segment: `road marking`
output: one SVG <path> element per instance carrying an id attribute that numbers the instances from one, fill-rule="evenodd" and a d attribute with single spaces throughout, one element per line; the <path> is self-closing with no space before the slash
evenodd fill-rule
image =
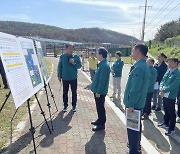
<path id="1" fill-rule="evenodd" d="M 159 153 L 148 140 L 143 134 L 142 132 L 142 137 L 141 142 L 142 146 L 147 153 L 150 154 L 159 154 Z M 109 96 L 106 96 L 106 101 L 112 109 L 123 123 L 125 125 L 126 125 L 125 116 L 123 112 L 117 107 L 115 105 L 110 99 Z M 90 78 L 85 72 L 81 71 L 86 78 L 91 82 L 91 79 Z"/>

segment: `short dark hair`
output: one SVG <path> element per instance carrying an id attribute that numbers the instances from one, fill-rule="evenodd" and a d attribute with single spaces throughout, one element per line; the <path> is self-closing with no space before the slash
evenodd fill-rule
<path id="1" fill-rule="evenodd" d="M 153 58 L 149 58 L 149 59 L 154 65 L 155 61 Z"/>
<path id="2" fill-rule="evenodd" d="M 160 53 L 159 55 L 166 59 L 167 59 L 167 57 L 164 53 Z"/>
<path id="3" fill-rule="evenodd" d="M 108 52 L 106 48 L 102 47 L 101 46 L 98 50 L 98 53 L 100 56 L 101 54 L 103 58 L 107 58 L 107 56 Z"/>
<path id="4" fill-rule="evenodd" d="M 66 50 L 69 46 L 72 46 L 74 49 L 74 45 L 72 43 L 68 43 L 66 44 L 65 45 Z"/>
<path id="5" fill-rule="evenodd" d="M 142 55 L 146 56 L 148 52 L 148 47 L 146 45 L 142 44 L 139 44 L 135 45 L 134 49 L 137 50 L 135 49 L 139 49 L 139 51 L 140 51 Z"/>
<path id="6" fill-rule="evenodd" d="M 179 62 L 178 58 L 171 58 L 167 59 L 167 62 L 171 60 L 172 61 L 178 64 Z"/>
<path id="7" fill-rule="evenodd" d="M 116 54 L 116 56 L 117 54 L 120 58 L 122 54 L 121 51 L 117 51 Z"/>

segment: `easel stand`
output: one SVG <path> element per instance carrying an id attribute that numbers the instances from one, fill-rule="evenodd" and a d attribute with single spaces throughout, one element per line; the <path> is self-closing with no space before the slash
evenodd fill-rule
<path id="1" fill-rule="evenodd" d="M 48 85 L 51 95 L 52 98 L 57 111 L 58 111 L 58 110 L 55 100 L 54 95 L 52 91 L 49 83 L 48 84 Z"/>
<path id="2" fill-rule="evenodd" d="M 28 99 L 27 102 L 28 111 L 29 115 L 30 123 L 30 129 L 29 129 L 32 135 L 32 137 L 34 149 L 35 154 L 37 154 L 36 149 L 34 134 L 35 134 L 35 128 L 33 126 L 31 113 L 30 108 L 30 99 Z M 46 117 L 45 119 L 45 114 L 40 104 L 39 100 L 37 96 L 37 94 L 35 94 L 35 98 L 36 98 L 38 104 L 41 111 L 41 113 L 44 119 L 50 133 L 50 134 L 52 133 L 49 126 Z M 9 92 L 6 96 L 6 98 L 2 105 L 0 109 L 0 114 L 3 109 L 6 103 L 10 96 L 11 92 L 10 90 Z M 19 108 L 15 111 L 15 112 L 11 120 L 11 136 L 10 140 L 11 140 L 10 142 L 12 143 L 12 122 Z M 47 93 L 47 88 L 46 91 Z M 48 104 L 50 105 L 49 102 Z M 51 113 L 50 116 L 51 118 Z M 51 121 L 52 123 L 52 118 Z"/>
<path id="3" fill-rule="evenodd" d="M 45 115 L 45 113 L 42 108 L 40 104 L 39 100 L 37 96 L 37 94 L 35 94 L 35 98 L 36 98 L 38 104 L 41 111 L 41 113 L 45 121 L 47 126 L 50 133 L 51 135 L 51 131 L 46 118 Z"/>
<path id="4" fill-rule="evenodd" d="M 35 154 L 37 154 L 36 149 L 35 140 L 34 136 L 35 132 L 35 128 L 33 126 L 32 122 L 32 118 L 30 108 L 30 102 L 29 104 L 30 99 L 27 100 L 28 111 L 29 115 L 30 125 L 31 128 L 29 129 L 32 135 L 33 145 Z"/>
<path id="5" fill-rule="evenodd" d="M 0 114 L 5 105 L 9 97 L 10 97 L 11 92 L 10 90 L 8 94 L 6 94 L 6 98 L 2 105 L 0 109 Z"/>
<path id="6" fill-rule="evenodd" d="M 51 108 L 51 106 L 49 100 L 47 89 L 47 86 L 44 81 L 44 86 L 46 94 L 47 101 L 47 105 L 49 112 L 51 124 L 52 130 L 54 130 L 52 119 Z"/>

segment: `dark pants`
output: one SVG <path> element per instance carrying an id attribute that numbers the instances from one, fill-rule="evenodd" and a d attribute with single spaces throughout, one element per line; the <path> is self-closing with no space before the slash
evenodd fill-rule
<path id="1" fill-rule="evenodd" d="M 178 108 L 177 113 L 178 117 L 180 117 L 180 96 L 178 96 L 177 99 Z"/>
<path id="2" fill-rule="evenodd" d="M 77 99 L 77 79 L 75 80 L 63 80 L 63 97 L 64 107 L 67 107 L 68 105 L 68 98 L 69 84 L 71 86 L 72 96 L 72 106 L 75 107 L 76 107 Z"/>
<path id="3" fill-rule="evenodd" d="M 128 138 L 129 148 L 129 154 L 138 154 L 138 150 L 140 149 L 141 142 L 141 138 L 142 126 L 140 121 L 140 131 L 136 131 L 129 129 L 127 129 Z"/>
<path id="4" fill-rule="evenodd" d="M 164 117 L 164 121 L 167 126 L 169 126 L 169 128 L 171 131 L 174 130 L 176 122 L 175 106 L 175 101 L 177 100 L 173 99 L 165 98 L 164 96 L 163 101 L 163 105 L 165 114 Z"/>
<path id="5" fill-rule="evenodd" d="M 0 61 L 0 72 L 4 86 L 5 87 L 9 86 L 7 85 L 7 81 L 5 72 L 1 59 Z"/>
<path id="6" fill-rule="evenodd" d="M 106 95 L 100 95 L 100 97 L 98 98 L 95 97 L 95 93 L 94 96 L 96 104 L 96 107 L 98 116 L 97 123 L 98 121 L 98 125 L 103 126 L 105 125 L 106 121 L 106 113 L 104 105 L 105 105 L 105 99 Z"/>
<path id="7" fill-rule="evenodd" d="M 147 114 L 148 116 L 151 112 L 151 103 L 153 95 L 153 91 L 152 93 L 147 93 L 146 102 L 143 112 Z"/>

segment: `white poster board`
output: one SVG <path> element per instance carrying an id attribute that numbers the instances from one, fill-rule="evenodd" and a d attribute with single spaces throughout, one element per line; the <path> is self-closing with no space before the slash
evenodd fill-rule
<path id="1" fill-rule="evenodd" d="M 41 45 L 41 43 L 37 41 L 35 41 L 35 43 L 37 51 L 39 62 L 42 74 L 46 84 L 49 82 L 50 78 L 49 74 L 48 73 L 46 62 L 45 58 L 44 57 Z"/>
<path id="2" fill-rule="evenodd" d="M 16 108 L 17 108 L 22 105 L 25 101 L 31 97 L 43 87 L 43 83 L 42 78 L 40 73 L 41 82 L 40 79 L 38 84 L 33 86 L 32 81 L 32 79 L 29 74 L 34 72 L 29 72 L 25 58 L 24 54 L 21 48 L 20 42 L 18 38 L 12 35 L 7 34 L 3 33 L 0 32 L 0 54 L 2 61 L 6 74 L 11 91 Z M 37 66 L 38 68 L 38 64 L 37 61 L 36 61 L 33 66 Z M 26 41 L 24 40 L 26 42 L 30 43 L 30 41 L 26 39 Z M 34 54 L 33 60 L 35 59 L 35 55 Z M 31 50 L 32 48 L 34 46 L 31 46 Z"/>
<path id="3" fill-rule="evenodd" d="M 19 40 L 22 51 L 23 52 L 27 67 L 28 68 L 29 76 L 30 77 L 33 90 L 32 92 L 33 94 L 31 95 L 33 95 L 39 91 L 40 89 L 44 87 L 44 85 L 42 75 L 41 73 L 39 64 L 35 49 L 34 47 L 33 40 L 19 37 L 18 40 Z"/>
<path id="4" fill-rule="evenodd" d="M 141 115 L 141 111 L 138 110 L 134 110 L 134 111 L 130 113 L 129 111 L 128 113 L 128 108 L 126 108 L 126 126 L 129 130 L 130 129 L 137 131 L 140 131 L 140 123 Z"/>

